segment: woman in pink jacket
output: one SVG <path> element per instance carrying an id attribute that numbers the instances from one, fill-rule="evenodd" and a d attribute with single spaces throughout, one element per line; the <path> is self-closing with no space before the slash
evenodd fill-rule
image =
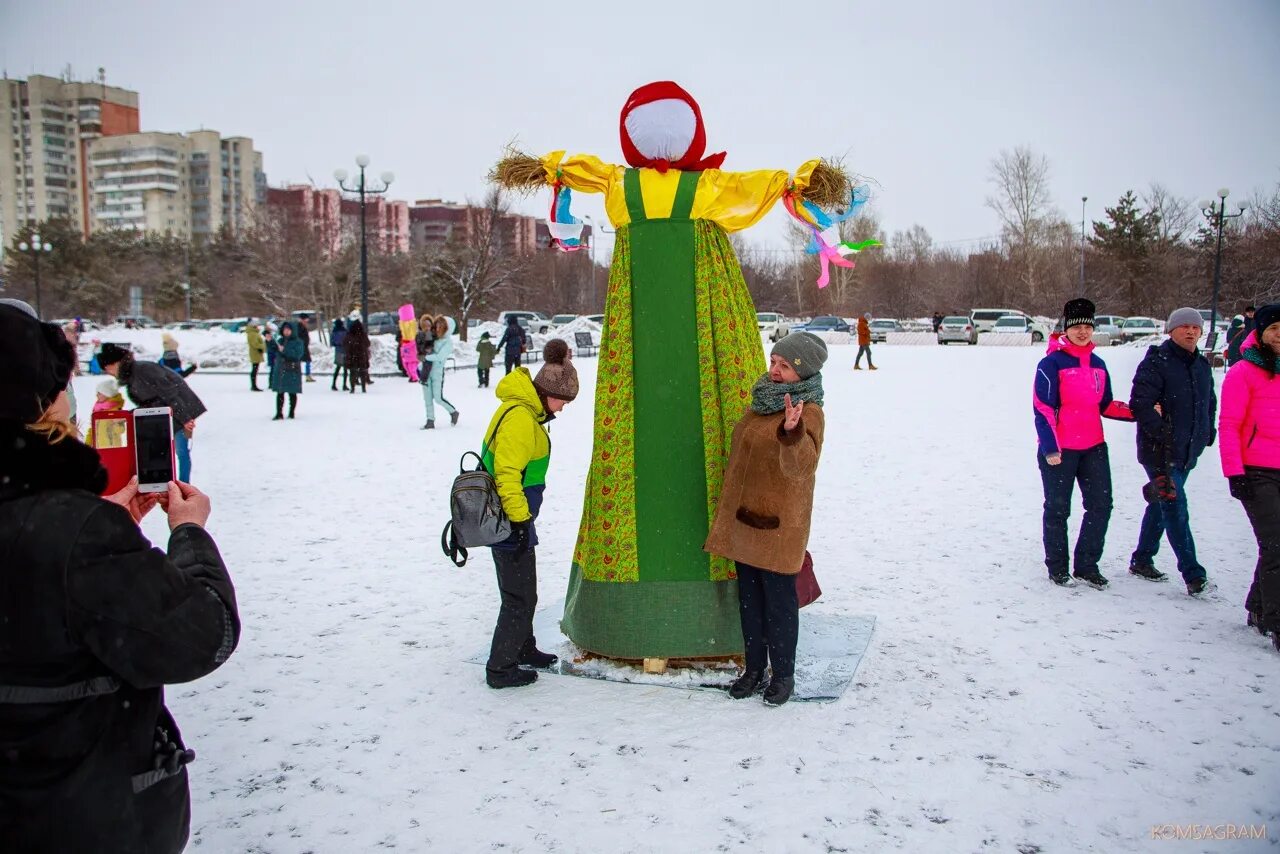
<path id="1" fill-rule="evenodd" d="M 1075 484 L 1079 482 L 1085 511 L 1074 553 L 1074 577 L 1100 590 L 1110 582 L 1098 571 L 1113 502 L 1109 458 L 1101 417 L 1133 421 L 1128 405 L 1113 399 L 1109 374 L 1103 361 L 1094 352 L 1093 336 L 1095 305 L 1087 299 L 1072 299 L 1064 307 L 1064 334 L 1051 336 L 1046 356 L 1038 363 L 1033 392 L 1033 408 L 1039 444 L 1037 457 L 1044 491 L 1043 540 L 1050 581 L 1063 587 L 1075 584 L 1069 572 L 1067 523 Z"/>
<path id="2" fill-rule="evenodd" d="M 1247 622 L 1264 635 L 1270 633 L 1276 649 L 1280 652 L 1280 382 L 1277 378 L 1277 358 L 1280 353 L 1280 303 L 1261 307 L 1255 314 L 1255 331 L 1244 340 L 1241 360 L 1231 367 L 1222 388 L 1219 439 L 1223 473 L 1229 479 L 1230 494 L 1242 502 L 1258 541 L 1259 556 L 1253 581 L 1246 600 Z"/>

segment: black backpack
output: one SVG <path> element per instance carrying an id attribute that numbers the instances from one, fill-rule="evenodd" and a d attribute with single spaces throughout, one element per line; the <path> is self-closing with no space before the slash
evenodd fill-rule
<path id="1" fill-rule="evenodd" d="M 494 479 L 484 467 L 482 457 L 469 450 L 460 457 L 460 472 L 453 482 L 449 501 L 451 518 L 442 531 L 441 542 L 442 550 L 457 567 L 464 566 L 468 558 L 468 548 L 490 546 L 505 540 L 511 536 L 511 524 L 502 506 Z M 511 406 L 501 415 L 486 445 L 492 443 L 503 420 L 516 406 Z M 476 457 L 478 465 L 469 471 L 466 466 L 468 456 Z"/>

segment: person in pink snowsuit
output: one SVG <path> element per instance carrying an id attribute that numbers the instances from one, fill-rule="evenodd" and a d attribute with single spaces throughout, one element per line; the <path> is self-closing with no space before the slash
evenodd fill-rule
<path id="1" fill-rule="evenodd" d="M 1255 329 L 1242 344 L 1241 359 L 1230 368 L 1222 387 L 1219 438 L 1223 474 L 1228 478 L 1231 495 L 1242 502 L 1257 539 L 1259 555 L 1251 587 L 1246 598 L 1247 623 L 1265 635 L 1270 633 L 1276 648 L 1280 652 L 1280 381 L 1277 377 L 1277 358 L 1280 354 L 1280 303 L 1262 307 L 1255 315 Z"/>
<path id="2" fill-rule="evenodd" d="M 1099 570 L 1112 506 L 1112 491 L 1109 458 L 1101 418 L 1134 421 L 1127 404 L 1113 400 L 1110 378 L 1104 362 L 1094 353 L 1093 337 L 1095 308 L 1089 299 L 1073 299 L 1064 305 L 1064 334 L 1051 336 L 1046 356 L 1038 364 L 1034 382 L 1033 409 L 1039 444 L 1037 456 L 1044 491 L 1043 538 L 1046 564 L 1051 581 L 1061 586 L 1073 585 L 1069 571 L 1067 525 L 1075 483 L 1079 482 L 1085 511 L 1074 553 L 1074 576 L 1100 590 L 1109 583 Z"/>

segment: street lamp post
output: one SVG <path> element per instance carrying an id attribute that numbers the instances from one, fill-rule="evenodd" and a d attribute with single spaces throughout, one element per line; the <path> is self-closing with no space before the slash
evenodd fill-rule
<path id="1" fill-rule="evenodd" d="M 598 232 L 612 234 L 617 231 L 608 229 L 601 226 L 589 215 L 583 215 L 583 220 L 591 224 L 590 246 L 589 244 L 591 267 L 590 279 L 591 301 L 591 305 L 595 307 L 596 291 L 596 286 L 595 282 L 596 272 L 595 254 L 594 249 L 596 241 L 596 236 Z"/>
<path id="2" fill-rule="evenodd" d="M 1087 196 L 1082 196 L 1082 217 L 1080 251 L 1080 258 L 1079 293 L 1080 297 L 1084 297 L 1085 293 L 1085 234 L 1086 220 L 1085 205 L 1087 201 Z"/>
<path id="3" fill-rule="evenodd" d="M 361 310 L 362 322 L 367 325 L 369 312 L 368 301 L 367 248 L 366 215 L 366 196 L 386 194 L 394 178 L 394 173 L 387 171 L 381 174 L 382 187 L 370 186 L 366 181 L 365 171 L 371 161 L 367 155 L 361 154 L 355 158 L 359 171 L 358 181 L 349 187 L 346 183 L 348 173 L 343 169 L 335 170 L 334 177 L 343 191 L 358 194 L 360 207 L 360 269 L 361 291 Z"/>
<path id="4" fill-rule="evenodd" d="M 1201 200 L 1200 208 L 1211 224 L 1216 226 L 1217 232 L 1209 335 L 1213 336 L 1208 344 L 1211 352 L 1216 341 L 1216 331 L 1217 309 L 1220 288 L 1223 232 L 1226 220 L 1241 217 L 1248 206 L 1243 203 L 1238 203 L 1239 210 L 1233 214 L 1226 214 L 1226 199 L 1229 194 L 1229 189 L 1224 187 L 1218 190 L 1218 200 Z"/>
<path id="5" fill-rule="evenodd" d="M 33 259 L 34 268 L 35 308 L 37 316 L 42 318 L 41 303 L 41 295 L 40 260 L 42 255 L 51 252 L 53 247 L 49 242 L 43 242 L 39 232 L 31 234 L 30 243 L 24 241 L 19 243 L 18 248 L 21 252 L 30 253 Z"/>

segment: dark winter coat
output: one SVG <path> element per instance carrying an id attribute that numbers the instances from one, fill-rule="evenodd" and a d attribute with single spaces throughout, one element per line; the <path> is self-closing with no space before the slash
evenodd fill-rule
<path id="1" fill-rule="evenodd" d="M 281 336 L 276 341 L 278 356 L 271 368 L 269 380 L 269 389 L 275 393 L 296 394 L 302 393 L 302 381 L 301 364 L 305 359 L 305 346 L 298 336 Z"/>
<path id="2" fill-rule="evenodd" d="M 357 319 L 352 325 L 344 342 L 345 360 L 346 367 L 351 370 L 368 370 L 370 362 L 370 342 L 362 324 Z"/>
<path id="3" fill-rule="evenodd" d="M 266 360 L 269 368 L 274 365 L 277 356 L 276 341 L 277 339 L 275 335 L 264 335 L 264 340 L 266 352 Z"/>
<path id="4" fill-rule="evenodd" d="M 505 354 L 507 358 L 514 358 L 520 355 L 527 344 L 527 334 L 519 324 L 517 319 L 513 317 L 509 319 L 507 328 L 498 343 L 499 348 L 505 348 Z"/>
<path id="5" fill-rule="evenodd" d="M 219 667 L 235 649 L 241 631 L 233 585 L 213 539 L 197 525 L 182 525 L 170 535 L 167 554 L 151 546 L 125 509 L 96 497 L 107 481 L 95 451 L 72 439 L 52 445 L 11 421 L 0 423 L 0 636 L 0 852 L 179 852 L 189 837 L 190 801 L 184 742 L 164 702 L 163 686 L 198 679 Z M 155 749 L 157 739 L 176 745 Z"/>
<path id="6" fill-rule="evenodd" d="M 303 348 L 303 356 L 301 361 L 306 362 L 311 362 L 310 341 L 310 335 L 306 321 L 294 323 L 295 335 L 302 344 Z"/>
<path id="7" fill-rule="evenodd" d="M 481 370 L 490 370 L 492 367 L 497 348 L 489 338 L 484 338 L 476 345 L 477 361 L 477 367 Z"/>
<path id="8" fill-rule="evenodd" d="M 1168 450 L 1170 465 L 1190 471 L 1206 447 L 1213 445 L 1216 437 L 1215 421 L 1217 401 L 1210 364 L 1198 350 L 1191 354 L 1170 339 L 1159 345 L 1150 347 L 1135 374 L 1129 407 L 1141 428 L 1137 431 L 1138 462 L 1145 466 L 1162 467 L 1166 454 L 1164 446 L 1166 432 L 1170 432 L 1172 444 Z M 1158 402 L 1165 416 L 1158 415 L 1154 408 Z"/>
<path id="9" fill-rule="evenodd" d="M 416 355 L 419 361 L 427 354 L 431 352 L 435 339 L 434 333 L 427 330 L 420 330 L 416 335 L 414 340 Z"/>
<path id="10" fill-rule="evenodd" d="M 181 376 L 168 368 L 156 363 L 137 361 L 129 357 L 120 364 L 118 383 L 127 389 L 130 398 L 137 408 L 144 408 L 168 406 L 172 410 L 175 427 L 180 428 L 188 421 L 196 419 L 206 411 L 206 407 Z"/>
<path id="11" fill-rule="evenodd" d="M 1226 359 L 1229 366 L 1240 360 L 1242 356 L 1242 347 L 1245 340 L 1253 330 L 1254 321 L 1239 314 L 1232 321 L 1227 331 L 1227 338 Z"/>
<path id="12" fill-rule="evenodd" d="M 335 367 L 339 368 L 343 367 L 345 358 L 344 343 L 348 333 L 345 326 L 341 320 L 336 320 L 330 335 L 330 343 L 334 351 L 334 361 Z"/>

